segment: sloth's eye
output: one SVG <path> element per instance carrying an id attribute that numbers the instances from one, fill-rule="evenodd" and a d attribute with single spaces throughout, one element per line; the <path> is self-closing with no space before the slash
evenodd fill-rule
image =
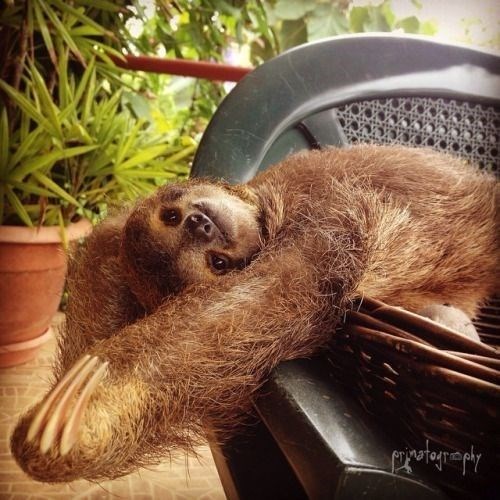
<path id="1" fill-rule="evenodd" d="M 213 270 L 218 273 L 221 273 L 229 269 L 229 260 L 224 256 L 213 254 L 209 257 L 210 264 Z"/>
<path id="2" fill-rule="evenodd" d="M 160 217 L 163 223 L 170 226 L 174 226 L 178 225 L 181 221 L 181 216 L 180 212 L 176 209 L 166 209 L 161 212 Z"/>

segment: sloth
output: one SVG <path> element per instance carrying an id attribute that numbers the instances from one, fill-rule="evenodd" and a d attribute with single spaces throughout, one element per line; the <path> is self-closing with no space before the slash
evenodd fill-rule
<path id="1" fill-rule="evenodd" d="M 328 346 L 337 325 L 359 297 L 369 296 L 415 311 L 437 304 L 452 304 L 472 317 L 483 300 L 497 291 L 499 254 L 499 190 L 497 180 L 450 156 L 423 149 L 388 146 L 359 145 L 350 148 L 296 153 L 243 185 L 235 186 L 198 180 L 164 187 L 130 211 L 115 215 L 98 226 L 71 262 L 68 280 L 70 300 L 57 354 L 52 390 L 20 419 L 11 439 L 12 452 L 21 467 L 36 480 L 55 482 L 85 478 L 91 480 L 112 479 L 156 462 L 175 451 L 190 452 L 211 432 L 221 439 L 231 435 L 252 412 L 252 402 L 272 369 L 281 361 L 314 355 Z"/>
<path id="2" fill-rule="evenodd" d="M 128 285 L 144 309 L 151 312 L 167 297 L 177 293 L 193 284 L 210 283 L 232 270 L 242 269 L 259 250 L 261 239 L 258 211 L 251 191 L 222 184 L 216 185 L 197 184 L 192 181 L 188 184 L 167 185 L 153 196 L 139 203 L 128 216 L 122 234 L 120 251 L 123 267 L 126 271 Z"/>

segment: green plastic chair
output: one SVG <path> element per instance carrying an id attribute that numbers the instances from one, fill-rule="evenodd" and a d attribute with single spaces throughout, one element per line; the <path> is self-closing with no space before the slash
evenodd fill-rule
<path id="1" fill-rule="evenodd" d="M 264 64 L 245 77 L 223 101 L 204 134 L 193 165 L 192 175 L 225 179 L 231 182 L 243 182 L 294 151 L 365 142 L 385 144 L 392 143 L 431 147 L 451 152 L 470 160 L 489 170 L 498 172 L 499 157 L 498 153 L 500 120 L 500 58 L 492 53 L 411 36 L 373 35 L 355 35 L 330 39 L 297 47 Z M 243 430 L 231 441 L 221 446 L 214 441 L 211 446 L 226 494 L 230 499 L 369 498 L 442 499 L 449 494 L 471 496 L 466 484 L 439 485 L 423 471 L 414 467 L 410 474 L 393 473 L 392 452 L 405 448 L 391 432 L 365 412 L 354 398 L 334 380 L 327 354 L 311 360 L 298 360 L 284 363 L 275 370 L 256 401 L 259 423 Z M 493 491 L 479 494 L 493 497 Z"/>

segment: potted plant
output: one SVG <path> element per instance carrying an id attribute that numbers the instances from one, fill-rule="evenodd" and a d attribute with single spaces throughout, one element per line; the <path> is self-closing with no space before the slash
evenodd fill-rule
<path id="1" fill-rule="evenodd" d="M 84 236 L 91 228 L 91 222 L 105 215 L 109 203 L 121 203 L 148 192 L 167 179 L 187 175 L 186 160 L 194 151 L 194 142 L 166 143 L 165 138 L 154 133 L 146 121 L 136 117 L 123 104 L 121 97 L 122 78 L 109 56 L 120 57 L 120 53 L 102 40 L 117 39 L 94 18 L 121 13 L 120 3 L 75 1 L 70 5 L 58 0 L 27 0 L 23 2 L 8 2 L 0 10 L 0 35 L 3 41 L 0 56 L 3 60 L 0 85 L 0 366 L 7 366 L 30 360 L 49 335 L 48 329 L 61 297 L 66 269 L 66 250 L 70 241 Z"/>

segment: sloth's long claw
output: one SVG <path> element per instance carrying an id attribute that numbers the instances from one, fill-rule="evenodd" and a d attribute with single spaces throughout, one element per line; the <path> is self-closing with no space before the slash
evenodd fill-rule
<path id="1" fill-rule="evenodd" d="M 104 375 L 109 362 L 105 362 L 94 372 L 79 396 L 63 430 L 60 443 L 60 452 L 61 456 L 66 455 L 71 449 L 77 440 L 78 430 L 83 414 L 91 395 Z"/>
<path id="2" fill-rule="evenodd" d="M 27 433 L 26 440 L 29 441 L 33 441 L 40 431 L 42 427 L 47 420 L 51 408 L 54 403 L 73 377 L 91 357 L 91 356 L 87 354 L 82 357 L 65 375 L 51 392 L 45 400 L 38 412 L 33 419 Z"/>
<path id="3" fill-rule="evenodd" d="M 95 370 L 100 358 L 85 355 L 71 368 L 49 394 L 33 419 L 26 436 L 26 441 L 33 441 L 39 437 L 39 445 L 41 453 L 45 453 L 55 446 L 57 439 L 61 436 L 59 451 L 62 455 L 67 454 L 76 441 L 78 428 L 84 411 L 91 395 L 104 375 L 108 363 L 103 363 Z"/>

